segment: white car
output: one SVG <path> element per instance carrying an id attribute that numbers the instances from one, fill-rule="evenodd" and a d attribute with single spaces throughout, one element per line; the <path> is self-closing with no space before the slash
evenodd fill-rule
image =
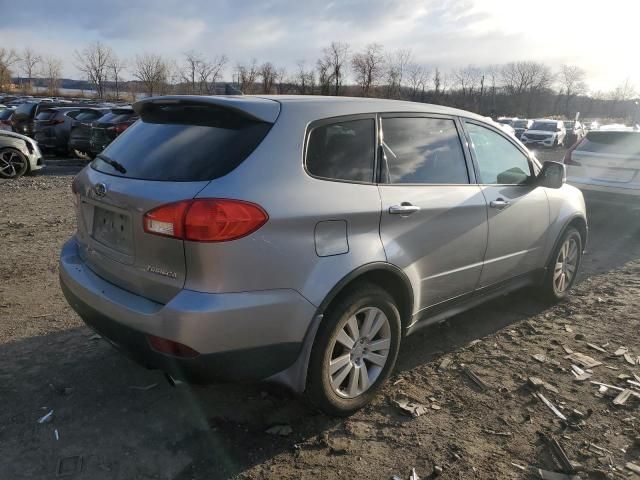
<path id="1" fill-rule="evenodd" d="M 589 131 L 585 137 L 566 153 L 564 159 L 567 169 L 567 181 L 582 190 L 586 200 L 592 203 L 605 204 L 629 207 L 634 210 L 640 210 L 640 131 L 625 127 L 614 130 L 603 130 Z"/>
<path id="2" fill-rule="evenodd" d="M 553 148 L 565 145 L 566 130 L 563 121 L 548 119 L 534 120 L 530 128 L 523 133 L 520 139 L 525 146 L 541 146 Z"/>

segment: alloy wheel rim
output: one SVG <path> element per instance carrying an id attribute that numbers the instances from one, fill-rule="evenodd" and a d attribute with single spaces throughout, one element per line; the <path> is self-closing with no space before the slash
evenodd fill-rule
<path id="1" fill-rule="evenodd" d="M 562 244 L 555 263 L 553 279 L 554 287 L 557 293 L 563 293 L 569 288 L 576 274 L 578 259 L 578 246 L 576 240 L 573 238 L 569 238 Z"/>
<path id="2" fill-rule="evenodd" d="M 0 153 L 0 172 L 4 175 L 8 177 L 13 177 L 17 175 L 23 169 L 25 164 L 25 160 L 16 152 L 10 150 Z"/>
<path id="3" fill-rule="evenodd" d="M 339 327 L 338 334 L 331 344 L 328 369 L 330 382 L 334 392 L 342 398 L 355 398 L 361 395 L 371 387 L 379 377 L 387 362 L 391 345 L 391 329 L 389 319 L 383 311 L 376 307 L 364 307 L 344 321 Z"/>

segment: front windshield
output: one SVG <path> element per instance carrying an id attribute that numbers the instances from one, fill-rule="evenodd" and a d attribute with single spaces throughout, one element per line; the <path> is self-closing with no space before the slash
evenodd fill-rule
<path id="1" fill-rule="evenodd" d="M 516 120 L 518 121 L 514 121 L 513 126 L 515 128 L 527 128 L 527 121 L 525 120 Z"/>
<path id="2" fill-rule="evenodd" d="M 531 128 L 529 129 L 534 130 L 547 131 L 552 132 L 556 131 L 557 127 L 558 127 L 557 123 L 547 122 L 534 122 Z"/>

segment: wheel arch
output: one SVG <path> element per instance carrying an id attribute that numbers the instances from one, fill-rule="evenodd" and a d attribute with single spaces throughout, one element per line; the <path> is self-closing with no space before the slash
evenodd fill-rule
<path id="1" fill-rule="evenodd" d="M 550 251 L 545 266 L 548 267 L 552 259 L 554 253 L 558 247 L 559 243 L 563 237 L 568 228 L 572 227 L 576 229 L 580 235 L 582 243 L 582 250 L 584 253 L 588 238 L 588 225 L 585 217 L 579 214 L 576 214 L 567 220 L 554 241 L 553 247 Z"/>

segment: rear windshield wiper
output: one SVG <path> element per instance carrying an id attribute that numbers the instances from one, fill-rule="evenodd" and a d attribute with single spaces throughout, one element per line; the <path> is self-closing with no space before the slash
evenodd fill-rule
<path id="1" fill-rule="evenodd" d="M 114 169 L 123 174 L 126 174 L 126 168 L 120 163 L 102 154 L 99 154 L 95 157 L 100 159 L 114 168 Z"/>

